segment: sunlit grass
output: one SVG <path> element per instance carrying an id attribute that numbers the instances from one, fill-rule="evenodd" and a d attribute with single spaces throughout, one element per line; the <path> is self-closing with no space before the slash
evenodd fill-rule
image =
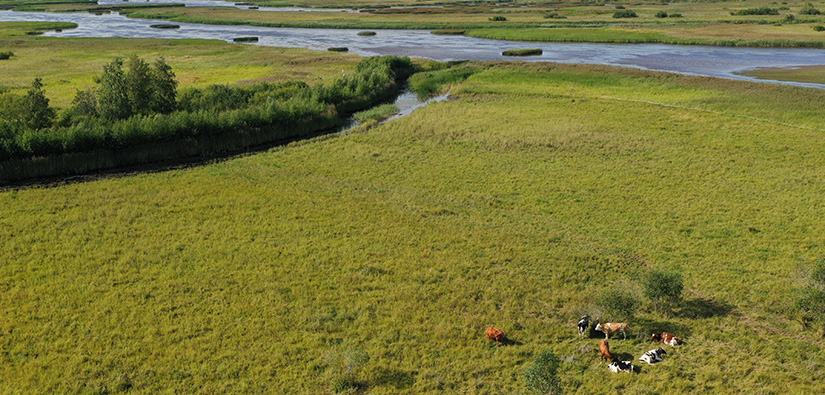
<path id="1" fill-rule="evenodd" d="M 339 77 L 343 68 L 350 71 L 359 60 L 358 56 L 313 51 L 302 49 L 277 48 L 235 44 L 214 40 L 122 39 L 118 38 L 58 38 L 21 36 L 21 32 L 27 31 L 37 24 L 0 23 L 0 49 L 13 51 L 16 55 L 2 63 L 3 73 L 0 73 L 0 87 L 16 93 L 24 93 L 34 78 L 41 77 L 52 105 L 59 107 L 69 106 L 77 91 L 91 88 L 94 84 L 94 78 L 100 74 L 103 66 L 115 57 L 127 57 L 133 53 L 150 60 L 163 55 L 176 74 L 181 87 L 203 87 L 213 84 L 272 82 L 298 79 L 312 83 Z"/>
<path id="2" fill-rule="evenodd" d="M 797 66 L 794 67 L 760 68 L 739 73 L 740 74 L 757 78 L 762 79 L 785 81 L 790 81 L 825 84 L 825 66 Z"/>
<path id="3" fill-rule="evenodd" d="M 129 387 L 129 393 L 196 392 L 330 393 L 326 360 L 343 347 L 363 350 L 371 357 L 358 377 L 363 393 L 522 393 L 521 375 L 537 353 L 549 348 L 562 357 L 561 380 L 567 394 L 814 392 L 823 391 L 822 347 L 814 331 L 805 331 L 787 315 L 797 266 L 824 253 L 825 140 L 820 120 L 825 97 L 816 90 L 581 65 L 497 64 L 452 87 L 454 100 L 432 104 L 406 117 L 362 133 L 301 143 L 264 153 L 197 168 L 53 187 L 0 193 L 0 351 L 0 387 L 10 392 L 90 392 Z M 653 346 L 643 336 L 655 330 L 669 330 L 686 339 L 660 365 L 645 367 L 640 375 L 613 375 L 597 358 L 598 339 L 578 339 L 574 323 L 584 313 L 596 314 L 591 299 L 602 287 L 618 282 L 631 287 L 648 266 L 679 269 L 686 276 L 686 303 L 669 318 L 646 308 L 630 322 L 631 339 L 611 341 L 611 351 L 634 359 Z M 488 326 L 500 327 L 516 344 L 498 347 L 488 344 L 483 331 Z"/>

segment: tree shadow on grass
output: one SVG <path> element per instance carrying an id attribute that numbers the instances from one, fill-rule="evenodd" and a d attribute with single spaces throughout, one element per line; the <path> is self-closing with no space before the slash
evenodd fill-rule
<path id="1" fill-rule="evenodd" d="M 699 298 L 694 298 L 683 302 L 680 310 L 676 312 L 677 315 L 684 318 L 694 319 L 709 318 L 729 315 L 733 312 L 734 308 L 733 306 L 723 302 L 717 302 L 709 299 Z"/>
<path id="2" fill-rule="evenodd" d="M 416 372 L 408 372 L 402 370 L 381 368 L 377 372 L 374 381 L 376 385 L 385 386 L 391 386 L 398 390 L 409 389 L 415 382 L 415 378 Z"/>

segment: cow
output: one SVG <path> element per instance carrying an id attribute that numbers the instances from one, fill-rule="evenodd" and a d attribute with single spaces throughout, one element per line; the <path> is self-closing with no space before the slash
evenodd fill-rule
<path id="1" fill-rule="evenodd" d="M 601 359 L 604 360 L 608 360 L 615 361 L 615 357 L 610 353 L 609 348 L 609 344 L 608 340 L 602 340 L 599 345 L 599 350 L 601 355 Z"/>
<path id="2" fill-rule="evenodd" d="M 623 372 L 631 373 L 635 371 L 635 366 L 629 361 L 620 361 L 616 360 L 608 366 L 609 370 L 616 373 Z"/>
<path id="3" fill-rule="evenodd" d="M 640 361 L 645 362 L 651 365 L 662 361 L 664 356 L 667 352 L 661 348 L 657 348 L 659 349 L 650 350 L 642 355 L 639 359 Z"/>
<path id="4" fill-rule="evenodd" d="M 664 332 L 660 333 L 655 333 L 651 335 L 651 340 L 656 341 L 673 346 L 679 345 L 683 344 L 683 341 L 674 335 Z"/>
<path id="5" fill-rule="evenodd" d="M 596 331 L 602 331 L 605 335 L 605 339 L 607 339 L 611 333 L 621 332 L 623 335 L 623 339 L 626 339 L 626 331 L 629 330 L 629 326 L 625 323 L 609 323 L 601 324 L 599 323 L 595 328 Z"/>
<path id="6" fill-rule="evenodd" d="M 486 334 L 489 340 L 494 340 L 499 343 L 503 342 L 504 336 L 504 335 L 502 331 L 498 329 L 492 327 L 488 327 L 486 330 Z"/>
<path id="7" fill-rule="evenodd" d="M 588 330 L 589 329 L 590 317 L 589 315 L 585 315 L 581 317 L 582 318 L 578 321 L 577 325 L 579 333 L 580 336 L 584 336 L 585 334 Z"/>

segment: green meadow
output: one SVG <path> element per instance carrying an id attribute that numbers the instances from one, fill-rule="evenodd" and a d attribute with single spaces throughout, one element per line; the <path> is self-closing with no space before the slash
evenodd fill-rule
<path id="1" fill-rule="evenodd" d="M 738 74 L 754 77 L 760 79 L 787 81 L 793 81 L 811 83 L 825 83 L 825 67 L 821 66 L 799 66 L 793 67 L 760 68 L 741 72 Z"/>
<path id="2" fill-rule="evenodd" d="M 70 28 L 72 24 L 9 22 L 0 24 L 0 51 L 11 51 L 16 55 L 0 62 L 3 72 L 0 76 L 0 92 L 22 94 L 29 88 L 33 79 L 39 77 L 43 79 L 44 88 L 52 106 L 63 107 L 69 106 L 77 91 L 88 89 L 95 84 L 94 79 L 101 74 L 103 65 L 118 57 L 126 58 L 133 53 L 151 60 L 163 56 L 172 67 L 182 88 L 202 88 L 215 84 L 252 84 L 260 82 L 278 82 L 297 79 L 312 84 L 340 76 L 343 70 L 351 71 L 361 58 L 353 55 L 319 52 L 302 49 L 278 48 L 233 44 L 216 40 L 180 40 L 101 38 L 61 38 L 30 36 L 25 32 Z"/>
<path id="3" fill-rule="evenodd" d="M 821 90 L 595 66 L 505 63 L 471 63 L 468 79 L 440 87 L 453 97 L 364 132 L 318 138 L 204 166 L 0 193 L 0 393 L 364 393 L 459 393 L 480 394 L 527 393 L 523 375 L 538 353 L 549 349 L 561 358 L 559 374 L 564 392 L 581 394 L 730 393 L 818 393 L 824 389 L 822 331 L 804 327 L 792 307 L 802 270 L 825 252 L 825 171 Z M 647 301 L 629 322 L 629 339 L 611 339 L 612 353 L 633 361 L 655 345 L 645 339 L 655 330 L 675 333 L 686 341 L 656 366 L 643 365 L 639 374 L 612 374 L 598 358 L 598 337 L 579 339 L 574 324 L 583 313 L 610 320 L 593 302 L 602 289 L 617 286 L 640 295 L 640 278 L 654 268 L 680 271 L 685 279 L 684 299 L 669 313 L 656 312 Z M 488 325 L 502 329 L 511 342 L 499 346 L 488 342 L 483 332 Z"/>

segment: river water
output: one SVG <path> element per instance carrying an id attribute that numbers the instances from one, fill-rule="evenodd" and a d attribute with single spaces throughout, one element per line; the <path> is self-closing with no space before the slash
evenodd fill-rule
<path id="1" fill-rule="evenodd" d="M 93 14 L 89 13 L 53 13 L 0 11 L 0 21 L 57 21 L 78 23 L 78 28 L 58 32 L 46 32 L 45 36 L 66 37 L 115 37 L 215 39 L 229 41 L 236 37 L 255 36 L 260 38 L 256 45 L 285 47 L 295 47 L 324 50 L 330 47 L 346 47 L 353 53 L 366 56 L 381 55 L 393 55 L 432 58 L 439 61 L 460 60 L 513 60 L 612 65 L 697 75 L 754 80 L 734 73 L 760 67 L 779 67 L 813 65 L 825 65 L 825 49 L 746 48 L 649 44 L 543 43 L 528 43 L 457 36 L 434 35 L 425 30 L 376 30 L 377 36 L 358 36 L 359 29 L 331 29 L 275 28 L 177 23 L 181 29 L 153 29 L 149 25 L 162 22 L 128 18 L 116 13 Z M 543 49 L 543 55 L 523 58 L 505 57 L 501 55 L 503 50 L 526 47 Z M 813 84 L 786 82 L 790 84 L 825 88 L 825 84 Z M 214 3 L 208 0 L 193 0 Z"/>

